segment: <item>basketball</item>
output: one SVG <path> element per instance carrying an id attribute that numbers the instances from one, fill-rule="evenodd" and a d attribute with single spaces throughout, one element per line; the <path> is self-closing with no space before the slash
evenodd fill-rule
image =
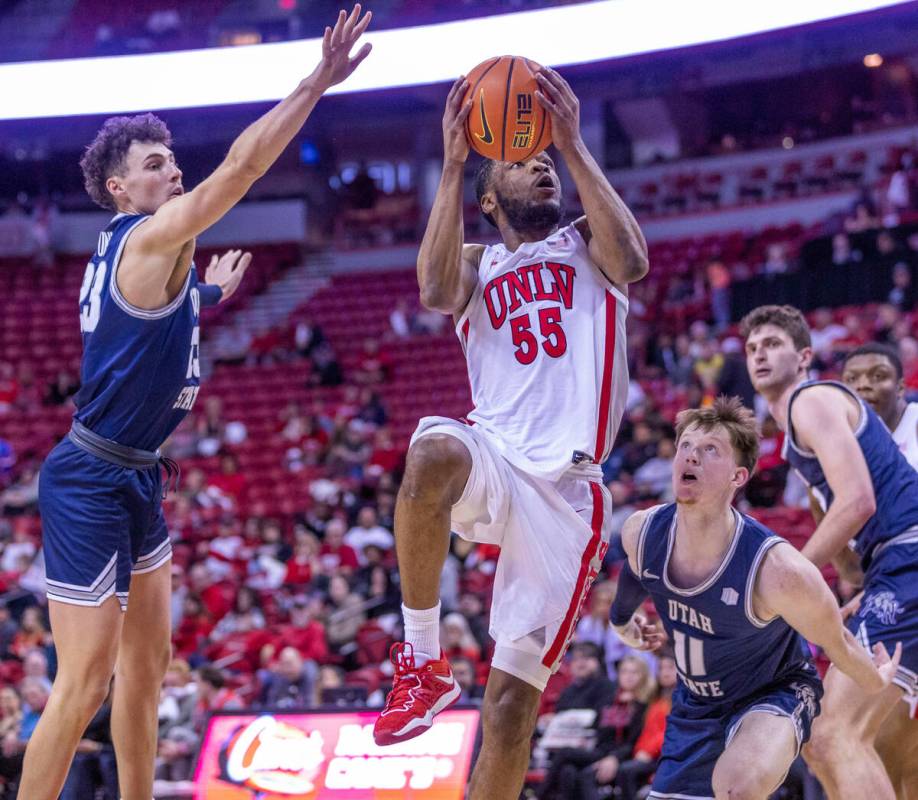
<path id="1" fill-rule="evenodd" d="M 525 160 L 544 150 L 551 142 L 551 125 L 548 113 L 534 95 L 538 87 L 536 74 L 541 65 L 526 58 L 513 56 L 501 56 L 489 59 L 475 67 L 467 76 L 469 84 L 465 99 L 473 99 L 474 104 L 466 121 L 466 135 L 472 150 L 489 159 L 512 162 Z"/>

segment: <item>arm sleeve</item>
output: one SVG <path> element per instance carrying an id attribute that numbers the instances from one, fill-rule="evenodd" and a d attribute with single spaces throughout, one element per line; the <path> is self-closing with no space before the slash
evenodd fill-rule
<path id="1" fill-rule="evenodd" d="M 221 301 L 223 294 L 222 288 L 214 284 L 199 284 L 198 289 L 201 303 L 204 307 L 217 305 Z"/>
<path id="2" fill-rule="evenodd" d="M 618 579 L 617 592 L 610 610 L 610 620 L 613 625 L 620 626 L 627 624 L 634 613 L 640 606 L 648 594 L 638 578 L 631 569 L 629 564 L 626 560 Z"/>

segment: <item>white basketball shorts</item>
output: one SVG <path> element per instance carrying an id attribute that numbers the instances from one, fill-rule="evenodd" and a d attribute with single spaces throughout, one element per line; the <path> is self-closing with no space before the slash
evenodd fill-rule
<path id="1" fill-rule="evenodd" d="M 424 435 L 445 434 L 460 440 L 471 454 L 472 470 L 462 495 L 452 509 L 451 528 L 465 540 L 501 546 L 495 578 L 489 631 L 496 644 L 492 665 L 544 691 L 550 675 L 557 670 L 575 630 L 580 609 L 605 555 L 610 535 L 611 496 L 602 484 L 600 468 L 592 464 L 574 465 L 558 482 L 551 482 L 518 469 L 498 453 L 480 427 L 442 417 L 424 417 L 412 437 L 412 444 Z"/>

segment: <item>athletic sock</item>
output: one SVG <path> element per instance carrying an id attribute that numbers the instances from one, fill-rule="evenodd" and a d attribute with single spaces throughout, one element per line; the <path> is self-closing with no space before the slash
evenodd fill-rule
<path id="1" fill-rule="evenodd" d="M 416 666 L 421 666 L 428 661 L 438 659 L 440 655 L 440 644 L 439 640 L 441 604 L 438 602 L 434 607 L 427 609 L 411 609 L 402 604 L 405 634 L 405 642 L 412 644 Z"/>

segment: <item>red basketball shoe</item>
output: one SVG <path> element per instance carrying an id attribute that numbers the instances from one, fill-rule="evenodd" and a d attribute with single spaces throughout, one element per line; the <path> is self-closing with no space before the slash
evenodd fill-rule
<path id="1" fill-rule="evenodd" d="M 374 726 L 374 740 L 377 745 L 384 746 L 408 740 L 420 735 L 430 728 L 436 715 L 457 701 L 462 689 L 455 680 L 448 662 L 441 651 L 439 660 L 430 660 L 421 667 L 416 667 L 412 646 L 408 643 L 394 643 L 390 650 L 390 658 L 394 666 L 393 687 Z"/>

